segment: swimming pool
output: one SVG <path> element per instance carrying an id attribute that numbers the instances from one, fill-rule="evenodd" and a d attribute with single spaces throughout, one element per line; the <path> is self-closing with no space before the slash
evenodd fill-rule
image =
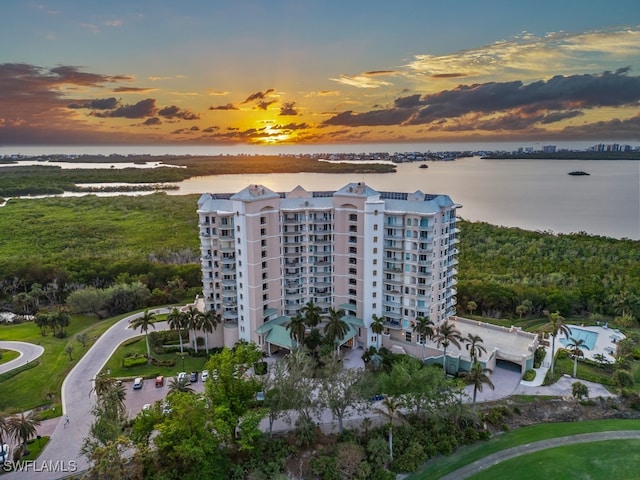
<path id="1" fill-rule="evenodd" d="M 573 326 L 569 327 L 570 333 L 569 338 L 562 338 L 559 340 L 561 344 L 565 346 L 572 342 L 568 339 L 572 338 L 578 340 L 583 340 L 584 342 L 582 346 L 587 348 L 589 350 L 593 350 L 595 346 L 596 341 L 598 337 L 598 333 L 583 329 Z"/>

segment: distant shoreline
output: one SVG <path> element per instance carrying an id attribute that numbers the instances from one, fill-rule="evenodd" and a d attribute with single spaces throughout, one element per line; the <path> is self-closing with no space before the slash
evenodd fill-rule
<path id="1" fill-rule="evenodd" d="M 640 160 L 640 151 L 626 152 L 591 152 L 569 151 L 562 151 L 551 153 L 542 152 L 528 153 L 500 153 L 485 155 L 481 157 L 482 159 L 499 160 L 596 160 L 600 161 L 607 160 Z"/>

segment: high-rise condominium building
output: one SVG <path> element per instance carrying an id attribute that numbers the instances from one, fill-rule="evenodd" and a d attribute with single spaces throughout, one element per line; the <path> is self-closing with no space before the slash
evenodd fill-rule
<path id="1" fill-rule="evenodd" d="M 299 186 L 287 193 L 276 193 L 261 185 L 251 185 L 236 194 L 204 193 L 198 201 L 198 209 L 202 262 L 204 309 L 219 312 L 222 322 L 209 336 L 209 345 L 231 346 L 241 339 L 255 342 L 267 351 L 280 347 L 291 348 L 292 340 L 286 326 L 292 316 L 305 313 L 305 306 L 311 302 L 323 313 L 342 310 L 349 330 L 339 343 L 353 347 L 379 346 L 382 339 L 384 346 L 415 344 L 420 341 L 411 328 L 418 317 L 429 317 L 436 325 L 455 313 L 457 248 L 456 204 L 446 195 L 376 191 L 364 183 L 351 183 L 336 191 L 310 192 Z M 375 315 L 384 319 L 385 330 L 380 339 L 369 328 Z"/>

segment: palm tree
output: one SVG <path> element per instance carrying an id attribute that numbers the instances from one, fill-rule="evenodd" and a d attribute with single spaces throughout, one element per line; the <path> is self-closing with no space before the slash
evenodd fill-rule
<path id="1" fill-rule="evenodd" d="M 185 324 L 189 331 L 193 331 L 194 335 L 194 341 L 193 341 L 195 353 L 198 353 L 197 339 L 197 335 L 196 333 L 200 322 L 200 318 L 202 314 L 194 305 L 190 305 L 187 310 L 183 312 L 185 319 Z"/>
<path id="2" fill-rule="evenodd" d="M 302 307 L 301 312 L 303 315 L 307 325 L 311 328 L 318 326 L 322 319 L 322 312 L 321 308 L 310 301 Z"/>
<path id="3" fill-rule="evenodd" d="M 99 397 L 107 393 L 109 389 L 116 385 L 116 380 L 113 378 L 107 376 L 104 372 L 99 372 L 93 380 L 93 386 L 90 393 L 95 393 Z"/>
<path id="4" fill-rule="evenodd" d="M 484 341 L 479 335 L 474 335 L 470 333 L 463 340 L 466 344 L 466 348 L 470 353 L 471 361 L 472 365 L 480 358 L 482 353 L 487 353 L 487 350 L 480 344 Z"/>
<path id="5" fill-rule="evenodd" d="M 473 313 L 477 308 L 477 303 L 474 301 L 472 300 L 467 303 L 467 310 L 469 311 L 470 315 L 473 315 Z"/>
<path id="6" fill-rule="evenodd" d="M 403 403 L 391 397 L 385 397 L 381 403 L 381 408 L 375 407 L 374 411 L 384 416 L 388 421 L 388 426 L 389 434 L 388 432 L 389 455 L 391 462 L 393 459 L 393 427 L 394 421 L 405 419 L 400 409 Z"/>
<path id="7" fill-rule="evenodd" d="M 169 381 L 168 386 L 168 395 L 170 395 L 177 392 L 192 393 L 195 391 L 191 386 L 186 377 L 179 379 L 176 376 Z"/>
<path id="8" fill-rule="evenodd" d="M 294 340 L 296 349 L 298 347 L 303 343 L 306 331 L 306 326 L 304 317 L 298 312 L 294 317 L 292 317 L 289 323 L 287 323 L 285 327 L 289 332 L 291 339 Z"/>
<path id="9" fill-rule="evenodd" d="M 208 334 L 213 332 L 221 322 L 221 317 L 218 313 L 213 310 L 209 310 L 200 316 L 199 321 L 198 328 L 202 330 L 205 334 L 205 347 L 207 355 L 209 354 L 208 339 Z"/>
<path id="10" fill-rule="evenodd" d="M 582 348 L 586 347 L 584 339 L 576 339 L 571 337 L 566 345 L 571 351 L 574 357 L 574 362 L 573 377 L 576 378 L 577 372 L 577 362 L 578 356 L 583 356 L 584 354 Z"/>
<path id="11" fill-rule="evenodd" d="M 463 374 L 465 378 L 466 383 L 473 386 L 473 405 L 475 408 L 477 393 L 478 391 L 482 392 L 484 384 L 488 385 L 492 390 L 495 388 L 488 375 L 491 374 L 491 370 L 483 367 L 477 360 L 473 365 L 470 371 Z"/>
<path id="12" fill-rule="evenodd" d="M 29 453 L 27 443 L 30 438 L 36 436 L 37 432 L 37 428 L 41 422 L 35 415 L 33 411 L 25 416 L 24 412 L 17 416 L 13 416 L 7 420 L 9 434 L 18 442 L 22 442 L 23 448 L 23 455 L 27 455 Z"/>
<path id="13" fill-rule="evenodd" d="M 460 341 L 462 340 L 461 333 L 455 328 L 454 324 L 447 321 L 445 321 L 438 326 L 434 338 L 438 346 L 442 345 L 444 347 L 443 356 L 443 366 L 445 377 L 447 373 L 446 368 L 446 358 L 448 346 L 452 344 L 459 348 L 460 348 Z"/>
<path id="14" fill-rule="evenodd" d="M 330 308 L 327 315 L 327 323 L 324 328 L 325 335 L 330 342 L 340 342 L 346 335 L 349 329 L 348 325 L 343 319 L 345 313 L 343 309 L 335 310 Z"/>
<path id="15" fill-rule="evenodd" d="M 148 331 L 149 327 L 155 328 L 153 321 L 155 318 L 155 313 L 150 312 L 147 308 L 142 315 L 136 318 L 131 322 L 131 326 L 134 330 L 139 329 L 144 332 L 145 336 L 147 352 L 147 361 L 150 362 L 151 360 L 151 353 L 149 340 L 148 335 Z"/>
<path id="16" fill-rule="evenodd" d="M 378 317 L 375 313 L 372 317 L 372 321 L 370 326 L 372 333 L 376 334 L 377 338 L 377 350 L 379 350 L 381 346 L 381 335 L 384 331 L 384 317 Z"/>
<path id="17" fill-rule="evenodd" d="M 570 330 L 564 323 L 564 318 L 557 312 L 551 313 L 545 310 L 545 314 L 549 319 L 549 329 L 552 335 L 552 348 L 551 369 L 551 373 L 554 374 L 555 360 L 555 340 L 558 332 L 564 333 L 568 338 L 571 334 Z"/>
<path id="18" fill-rule="evenodd" d="M 185 317 L 182 312 L 179 311 L 179 309 L 174 307 L 167 317 L 167 321 L 169 326 L 171 330 L 177 330 L 179 335 L 180 349 L 180 353 L 183 354 L 184 353 L 183 346 L 182 335 L 182 331 L 185 327 Z"/>
<path id="19" fill-rule="evenodd" d="M 426 347 L 426 342 L 428 338 L 430 339 L 434 337 L 435 331 L 434 329 L 435 325 L 430 319 L 429 317 L 417 317 L 415 321 L 415 325 L 413 327 L 413 332 L 417 334 L 423 346 L 423 354 L 422 356 L 424 360 Z"/>

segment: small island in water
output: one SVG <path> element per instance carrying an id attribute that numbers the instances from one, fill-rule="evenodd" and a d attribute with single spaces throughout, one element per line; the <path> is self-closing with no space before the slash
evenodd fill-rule
<path id="1" fill-rule="evenodd" d="M 586 172 L 582 171 L 571 171 L 573 172 L 569 172 L 568 175 L 575 176 L 589 176 L 590 174 Z"/>

